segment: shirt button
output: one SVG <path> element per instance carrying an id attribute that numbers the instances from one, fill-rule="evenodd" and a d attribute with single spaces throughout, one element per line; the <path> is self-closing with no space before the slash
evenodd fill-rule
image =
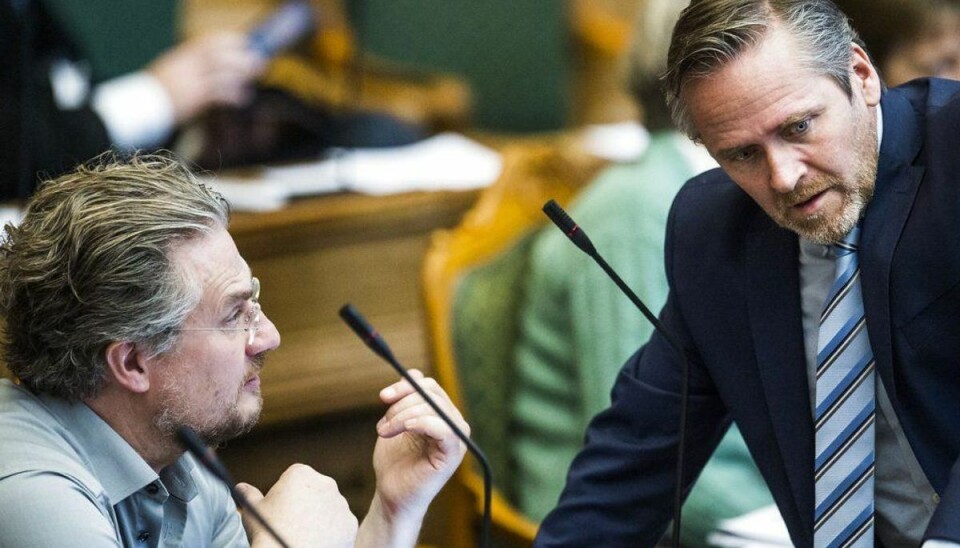
<path id="1" fill-rule="evenodd" d="M 137 538 L 137 541 L 143 543 L 147 541 L 150 537 L 151 536 L 149 532 L 147 531 L 141 531 Z"/>
<path id="2" fill-rule="evenodd" d="M 934 493 L 932 497 L 934 504 L 939 504 L 941 499 L 940 500 L 940 496 L 938 494 Z"/>
<path id="3" fill-rule="evenodd" d="M 159 487 L 155 484 L 157 483 L 152 483 L 145 487 L 148 494 L 153 495 L 157 494 L 159 491 Z"/>

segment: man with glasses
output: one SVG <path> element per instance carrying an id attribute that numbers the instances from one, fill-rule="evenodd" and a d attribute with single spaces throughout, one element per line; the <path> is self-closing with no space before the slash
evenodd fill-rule
<path id="1" fill-rule="evenodd" d="M 279 332 L 259 306 L 260 287 L 227 231 L 229 211 L 221 197 L 202 185 L 179 163 L 161 156 L 136 156 L 123 161 L 107 157 L 43 185 L 30 202 L 20 226 L 8 226 L 0 250 L 0 305 L 5 323 L 3 359 L 21 384 L 0 383 L 0 546 L 259 546 L 273 543 L 262 529 L 241 519 L 226 489 L 208 474 L 176 442 L 175 431 L 188 425 L 211 447 L 249 431 L 258 419 L 262 403 L 259 376 L 266 353 L 280 345 Z M 332 480 L 303 465 L 291 466 L 265 496 L 245 483 L 238 486 L 293 546 L 413 546 L 427 506 L 463 458 L 464 446 L 405 381 L 383 389 L 380 397 L 390 408 L 377 427 L 380 437 L 374 457 L 378 491 L 360 528 Z M 438 384 L 426 378 L 423 385 L 465 431 L 469 429 Z"/>

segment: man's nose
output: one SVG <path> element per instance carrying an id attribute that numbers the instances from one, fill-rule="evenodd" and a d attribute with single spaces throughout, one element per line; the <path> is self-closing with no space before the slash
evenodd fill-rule
<path id="1" fill-rule="evenodd" d="M 279 345 L 281 340 L 279 332 L 275 325 L 265 313 L 261 312 L 260 322 L 252 344 L 247 347 L 248 354 L 252 355 L 256 355 L 266 351 L 275 350 Z"/>
<path id="2" fill-rule="evenodd" d="M 778 193 L 790 193 L 806 173 L 806 167 L 799 155 L 788 147 L 772 147 L 767 152 L 767 159 L 770 179 L 769 183 L 771 188 Z"/>

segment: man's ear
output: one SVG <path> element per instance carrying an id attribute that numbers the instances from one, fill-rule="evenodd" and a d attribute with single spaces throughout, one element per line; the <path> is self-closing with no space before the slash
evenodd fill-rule
<path id="1" fill-rule="evenodd" d="M 127 390 L 137 393 L 144 393 L 150 388 L 149 363 L 146 357 L 135 343 L 127 341 L 118 341 L 109 344 L 106 348 L 105 355 L 108 371 L 115 383 Z"/>
<path id="2" fill-rule="evenodd" d="M 874 66 L 865 50 L 855 43 L 852 47 L 852 65 L 851 67 L 853 76 L 851 84 L 855 88 L 859 88 L 868 106 L 875 106 L 879 104 L 882 90 L 882 85 L 879 73 Z"/>

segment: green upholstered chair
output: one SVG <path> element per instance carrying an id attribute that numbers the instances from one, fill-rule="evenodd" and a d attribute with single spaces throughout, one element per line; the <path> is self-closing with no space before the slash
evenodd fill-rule
<path id="1" fill-rule="evenodd" d="M 569 201 L 584 182 L 589 181 L 602 164 L 600 160 L 571 152 L 560 145 L 536 144 L 511 146 L 504 152 L 504 170 L 497 182 L 483 191 L 478 201 L 457 228 L 435 234 L 426 259 L 423 278 L 428 329 L 435 376 L 471 424 L 472 438 L 485 450 L 494 472 L 493 520 L 496 545 L 530 546 L 537 527 L 511 504 L 510 420 L 513 345 L 519 329 L 519 310 L 532 235 L 547 221 L 540 208 L 550 197 L 563 204 Z M 475 536 L 482 509 L 483 483 L 478 464 L 470 462 L 461 466 L 452 484 L 456 492 L 450 511 L 452 536 L 446 546 L 475 546 Z"/>
<path id="2" fill-rule="evenodd" d="M 353 28 L 365 53 L 371 56 L 430 71 L 456 74 L 465 80 L 475 96 L 475 122 L 481 129 L 515 132 L 556 130 L 568 125 L 570 110 L 570 80 L 572 76 L 572 55 L 567 2 L 552 0 L 357 0 L 347 3 Z"/>
<path id="3" fill-rule="evenodd" d="M 178 2 L 171 0 L 161 0 L 116 2 L 109 0 L 42 0 L 53 16 L 57 17 L 81 51 L 82 56 L 89 61 L 93 79 L 97 82 L 142 68 L 156 56 L 176 44 L 178 21 Z"/>

